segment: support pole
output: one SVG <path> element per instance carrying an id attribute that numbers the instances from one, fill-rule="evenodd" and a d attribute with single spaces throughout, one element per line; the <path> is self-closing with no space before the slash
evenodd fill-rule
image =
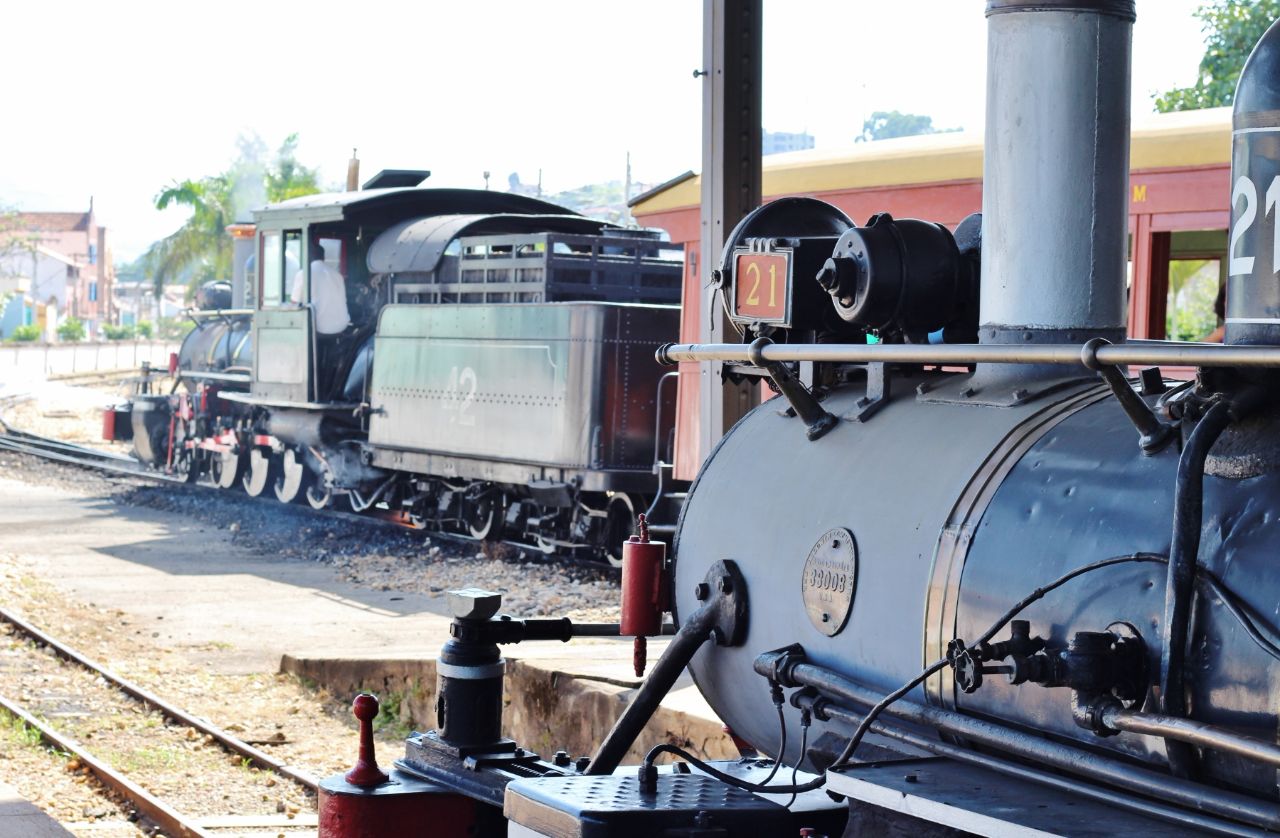
<path id="1" fill-rule="evenodd" d="M 723 245 L 730 230 L 761 202 L 761 110 L 762 0 L 704 0 L 702 81 L 703 87 L 701 206 L 701 234 L 698 268 L 702 297 L 698 340 L 705 343 L 722 343 L 731 332 L 717 290 L 708 283 L 710 272 L 720 266 Z M 728 428 L 752 405 L 752 390 L 723 383 L 719 361 L 702 367 L 700 388 L 699 459 L 704 459 Z"/>

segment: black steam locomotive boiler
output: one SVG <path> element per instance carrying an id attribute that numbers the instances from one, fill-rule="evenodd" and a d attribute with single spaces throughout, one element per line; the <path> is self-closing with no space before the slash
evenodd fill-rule
<path id="1" fill-rule="evenodd" d="M 781 395 L 747 414 L 715 447 L 689 491 L 672 548 L 667 589 L 677 635 L 595 753 L 583 761 L 541 758 L 500 737 L 501 645 L 529 636 L 574 636 L 574 626 L 499 618 L 493 598 L 475 590 L 455 593 L 454 635 L 441 656 L 438 729 L 412 736 L 389 784 L 325 785 L 325 835 L 353 835 L 354 824 L 395 824 L 362 835 L 414 834 L 423 817 L 381 820 L 395 799 L 439 816 L 434 834 L 574 836 L 1270 834 L 1280 830 L 1280 586 L 1280 237 L 1270 195 L 1280 186 L 1280 25 L 1271 27 L 1246 65 L 1236 94 L 1226 346 L 1124 341 L 1131 0 L 988 0 L 989 61 L 983 211 L 956 229 L 880 214 L 863 227 L 813 199 L 780 200 L 749 215 L 732 234 L 720 272 L 730 302 L 763 277 L 786 279 L 775 304 L 729 305 L 749 345 L 665 345 L 662 361 L 730 361 L 732 374 L 763 377 Z M 713 709 L 754 752 L 714 765 L 659 739 L 639 766 L 618 767 L 663 694 L 686 665 Z M 1196 367 L 1193 380 L 1167 380 L 1160 366 Z M 638 535 L 627 552 L 652 548 Z"/>

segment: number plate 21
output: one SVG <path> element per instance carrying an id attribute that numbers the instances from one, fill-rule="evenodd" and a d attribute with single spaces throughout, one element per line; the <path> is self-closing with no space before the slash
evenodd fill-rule
<path id="1" fill-rule="evenodd" d="M 791 264 L 789 252 L 775 252 L 769 253 L 740 250 L 735 253 L 734 268 L 734 296 L 733 305 L 734 319 L 749 322 L 789 325 L 790 305 Z"/>

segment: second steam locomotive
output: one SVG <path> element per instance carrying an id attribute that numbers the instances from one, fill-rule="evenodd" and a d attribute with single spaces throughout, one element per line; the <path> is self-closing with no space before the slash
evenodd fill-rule
<path id="1" fill-rule="evenodd" d="M 375 508 L 414 526 L 449 530 L 481 539 L 512 538 L 544 551 L 581 549 L 612 560 L 641 511 L 657 512 L 664 502 L 660 469 L 675 412 L 651 347 L 677 332 L 683 252 L 649 231 L 620 228 L 526 196 L 472 190 L 420 188 L 426 171 L 379 174 L 361 190 L 296 198 L 256 211 L 252 254 L 230 287 L 204 289 L 193 316 L 198 323 L 171 366 L 177 382 L 172 393 L 139 393 L 113 417 L 114 439 L 132 438 L 138 458 L 156 468 L 323 509 L 340 498 L 357 512 Z"/>

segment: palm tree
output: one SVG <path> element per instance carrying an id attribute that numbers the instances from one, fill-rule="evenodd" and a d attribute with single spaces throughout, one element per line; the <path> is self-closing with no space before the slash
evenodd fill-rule
<path id="1" fill-rule="evenodd" d="M 189 284 L 194 286 L 213 279 L 230 277 L 232 245 L 224 229 L 232 222 L 229 184 L 225 176 L 220 175 L 197 180 L 176 181 L 156 195 L 155 206 L 161 211 L 174 204 L 191 209 L 191 216 L 176 232 L 152 244 L 145 257 L 151 270 L 157 295 L 162 294 L 164 286 L 190 271 Z"/>
<path id="2" fill-rule="evenodd" d="M 296 159 L 297 133 L 287 136 L 269 166 L 262 163 L 266 148 L 256 135 L 241 138 L 239 156 L 224 173 L 196 180 L 174 181 L 155 196 L 155 207 L 161 211 L 174 204 L 191 209 L 191 217 L 174 233 L 152 244 L 143 258 L 152 275 L 157 296 L 162 295 L 164 286 L 185 277 L 189 289 L 211 280 L 231 278 L 232 244 L 225 227 L 237 220 L 237 214 L 264 200 L 273 202 L 319 192 L 318 170 L 301 165 Z"/>

